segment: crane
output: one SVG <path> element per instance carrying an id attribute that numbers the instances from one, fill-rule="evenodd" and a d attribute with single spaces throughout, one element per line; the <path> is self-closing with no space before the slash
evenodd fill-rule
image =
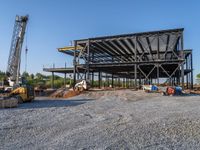
<path id="1" fill-rule="evenodd" d="M 24 39 L 24 37 L 28 20 L 28 15 L 24 16 L 19 16 L 17 15 L 15 19 L 14 29 L 13 32 L 11 44 L 10 49 L 9 57 L 8 59 L 7 70 L 6 72 L 8 77 L 9 77 L 8 81 L 10 86 L 14 86 L 14 84 L 18 85 L 19 83 L 20 70 L 21 56 L 22 47 Z"/>
<path id="2" fill-rule="evenodd" d="M 20 73 L 21 57 L 22 47 L 24 39 L 27 23 L 29 18 L 27 14 L 27 16 L 19 16 L 17 15 L 15 19 L 14 29 L 13 32 L 10 50 L 8 61 L 6 74 L 7 74 L 9 85 L 11 88 L 11 89 L 8 94 L 8 95 L 5 96 L 4 99 L 8 99 L 12 97 L 17 99 L 19 103 L 24 102 L 29 102 L 33 100 L 34 98 L 34 88 L 31 86 L 27 84 L 24 84 L 22 79 L 21 85 L 19 81 L 20 77 Z M 6 88 L 5 91 L 8 91 Z"/>

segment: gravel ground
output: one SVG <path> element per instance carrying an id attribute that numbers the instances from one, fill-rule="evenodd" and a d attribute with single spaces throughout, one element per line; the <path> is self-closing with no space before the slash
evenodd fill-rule
<path id="1" fill-rule="evenodd" d="M 81 149 L 140 149 L 178 149 L 182 150 L 187 149 L 199 149 L 200 145 L 200 96 L 171 97 L 167 97 L 152 93 L 148 94 L 142 91 L 120 90 L 118 91 L 105 91 L 91 92 L 68 99 L 37 98 L 33 103 L 20 104 L 18 108 L 10 109 L 0 109 L 0 149 L 68 149 L 72 150 Z"/>

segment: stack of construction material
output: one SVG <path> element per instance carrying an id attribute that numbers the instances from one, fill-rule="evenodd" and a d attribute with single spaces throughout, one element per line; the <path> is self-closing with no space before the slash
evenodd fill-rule
<path id="1" fill-rule="evenodd" d="M 15 98 L 10 98 L 8 99 L 0 99 L 0 108 L 13 108 L 18 106 L 18 100 Z"/>
<path id="2" fill-rule="evenodd" d="M 177 87 L 168 87 L 166 88 L 166 92 L 163 92 L 163 95 L 172 95 L 170 96 L 177 95 L 182 95 L 183 93 L 182 88 L 179 86 L 175 86 Z"/>
<path id="3" fill-rule="evenodd" d="M 143 85 L 143 90 L 147 92 L 157 92 L 158 91 L 158 87 L 155 85 Z"/>

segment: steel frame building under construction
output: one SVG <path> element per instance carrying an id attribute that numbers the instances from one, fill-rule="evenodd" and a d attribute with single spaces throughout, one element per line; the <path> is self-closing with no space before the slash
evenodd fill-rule
<path id="1" fill-rule="evenodd" d="M 184 88 L 193 88 L 193 78 L 192 49 L 184 49 L 184 38 L 183 34 L 184 28 L 179 29 L 175 29 L 140 33 L 118 35 L 92 38 L 77 40 L 74 41 L 74 46 L 61 48 L 58 49 L 59 51 L 74 57 L 74 68 L 44 68 L 44 71 L 68 73 L 73 73 L 74 83 L 76 80 L 83 79 L 90 80 L 92 85 L 93 85 L 94 80 L 98 80 L 99 85 L 97 86 L 101 87 L 103 77 L 112 87 L 125 83 L 126 83 L 126 87 L 133 87 L 136 89 L 145 84 L 149 84 L 180 85 Z"/>

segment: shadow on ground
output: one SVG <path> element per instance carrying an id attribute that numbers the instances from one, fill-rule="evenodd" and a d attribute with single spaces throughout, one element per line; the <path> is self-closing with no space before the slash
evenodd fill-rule
<path id="1" fill-rule="evenodd" d="M 65 100 L 60 99 L 62 100 L 59 99 L 58 101 L 57 99 L 55 100 L 51 99 L 53 100 L 34 100 L 34 101 L 30 103 L 26 103 L 20 104 L 19 105 L 17 109 L 26 109 L 43 108 L 58 107 L 70 107 L 80 105 L 85 103 L 89 101 L 91 101 L 94 99 L 81 99 Z"/>

